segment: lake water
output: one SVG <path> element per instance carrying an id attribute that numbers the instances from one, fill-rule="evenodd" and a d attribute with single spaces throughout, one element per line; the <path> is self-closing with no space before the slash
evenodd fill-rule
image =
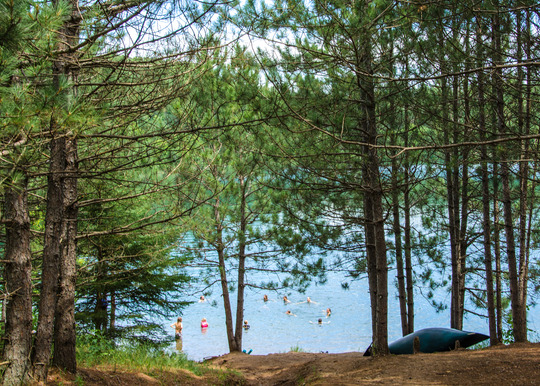
<path id="1" fill-rule="evenodd" d="M 339 353 L 355 351 L 364 352 L 371 342 L 371 313 L 367 278 L 352 282 L 347 290 L 342 288 L 343 274 L 329 272 L 327 284 L 310 286 L 305 294 L 290 290 L 279 292 L 257 290 L 246 288 L 245 309 L 245 318 L 251 326 L 243 335 L 243 348 L 257 355 L 287 352 L 297 348 L 307 352 L 320 352 Z M 205 303 L 196 302 L 183 310 L 183 335 L 180 348 L 171 343 L 170 350 L 182 349 L 189 359 L 200 361 L 208 357 L 229 353 L 228 347 L 222 298 L 217 287 Z M 417 290 L 415 300 L 415 330 L 430 327 L 449 327 L 449 310 L 437 313 L 425 298 L 421 295 L 421 291 Z M 401 330 L 398 300 L 395 295 L 393 280 L 389 275 L 390 286 L 388 330 L 390 342 L 401 337 Z M 488 334 L 487 319 L 468 314 L 464 321 L 464 330 Z M 528 335 L 531 341 L 539 341 L 540 321 L 540 307 L 535 307 L 529 313 L 529 328 L 535 332 Z M 438 295 L 438 300 L 450 303 L 449 294 L 441 291 Z M 200 323 L 203 316 L 207 319 L 209 326 L 205 331 L 201 330 Z M 177 320 L 163 320 L 163 325 L 174 334 L 169 325 Z M 285 305 L 282 299 L 283 295 L 287 295 L 291 303 Z M 333 311 L 330 317 L 325 316 L 326 307 Z M 316 303 L 308 304 L 305 299 L 309 296 Z M 262 301 L 265 293 L 270 297 L 268 302 Z M 323 325 L 317 324 L 318 317 L 323 319 Z M 287 310 L 291 311 L 295 316 L 286 315 Z M 196 301 L 200 294 L 195 294 L 192 299 Z M 236 303 L 235 292 L 231 299 Z"/>

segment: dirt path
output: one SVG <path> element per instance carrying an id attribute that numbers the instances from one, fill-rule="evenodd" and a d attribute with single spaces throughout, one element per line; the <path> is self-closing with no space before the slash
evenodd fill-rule
<path id="1" fill-rule="evenodd" d="M 262 356 L 242 354 L 229 354 L 206 361 L 211 369 L 198 377 L 186 370 L 166 371 L 154 370 L 148 373 L 122 371 L 121 369 L 80 369 L 77 378 L 52 370 L 48 385 L 118 385 L 125 386 L 148 385 L 325 385 L 515 385 L 540 385 L 540 343 L 492 347 L 481 350 L 459 350 L 445 353 L 390 356 L 379 358 L 363 357 L 361 353 L 326 354 L 298 353 L 271 354 Z M 212 368 L 223 370 L 233 370 L 227 373 L 211 371 Z"/>
<path id="2" fill-rule="evenodd" d="M 257 385 L 295 385 L 299 384 L 322 385 L 345 385 L 368 384 L 397 385 L 413 384 L 432 385 L 540 385 L 540 343 L 496 347 L 482 350 L 460 350 L 446 353 L 391 356 L 376 359 L 363 357 L 361 353 L 327 354 L 296 353 L 276 354 L 261 356 L 231 354 L 211 360 L 213 364 L 222 368 L 235 369 L 243 374 L 248 384 Z"/>

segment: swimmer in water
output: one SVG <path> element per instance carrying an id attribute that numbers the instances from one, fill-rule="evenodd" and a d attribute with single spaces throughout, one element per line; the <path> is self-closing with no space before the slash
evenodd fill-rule
<path id="1" fill-rule="evenodd" d="M 292 316 L 297 316 L 290 311 L 291 310 L 287 310 L 286 313 L 287 315 Z"/>
<path id="2" fill-rule="evenodd" d="M 318 303 L 310 299 L 310 297 L 307 297 L 307 303 L 309 304 L 313 303 L 314 304 L 318 304 Z"/>
<path id="3" fill-rule="evenodd" d="M 206 318 L 202 318 L 201 323 L 201 328 L 208 328 L 209 324 L 208 326 L 207 320 Z"/>
<path id="4" fill-rule="evenodd" d="M 199 301 L 199 303 L 202 303 L 206 301 L 205 297 L 202 295 L 201 294 Z"/>
<path id="5" fill-rule="evenodd" d="M 326 317 L 329 317 L 331 314 L 331 310 L 332 309 L 328 308 L 326 310 Z"/>
<path id="6" fill-rule="evenodd" d="M 265 294 L 263 297 L 263 301 L 266 302 L 268 301 L 268 296 Z"/>
<path id="7" fill-rule="evenodd" d="M 283 299 L 284 303 L 290 303 L 290 302 L 287 297 L 288 296 L 283 296 Z"/>
<path id="8" fill-rule="evenodd" d="M 244 323 L 243 328 L 246 330 L 250 328 L 250 325 L 249 325 L 247 320 L 244 320 Z"/>
<path id="9" fill-rule="evenodd" d="M 324 321 L 323 323 L 322 318 L 319 318 L 317 322 L 308 321 L 310 322 L 308 323 L 321 325 L 324 324 L 329 324 L 330 322 L 331 321 L 325 322 Z"/>

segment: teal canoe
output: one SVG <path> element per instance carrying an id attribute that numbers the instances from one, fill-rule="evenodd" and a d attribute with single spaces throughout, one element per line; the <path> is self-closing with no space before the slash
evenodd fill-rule
<path id="1" fill-rule="evenodd" d="M 448 351 L 453 350 L 456 346 L 456 341 L 459 341 L 459 347 L 466 348 L 490 338 L 483 334 L 448 328 L 426 328 L 407 335 L 389 344 L 389 350 L 391 354 L 413 354 L 413 345 L 415 337 L 418 337 L 420 341 L 420 352 L 425 353 L 430 353 Z M 364 354 L 364 356 L 371 356 L 371 344 Z"/>

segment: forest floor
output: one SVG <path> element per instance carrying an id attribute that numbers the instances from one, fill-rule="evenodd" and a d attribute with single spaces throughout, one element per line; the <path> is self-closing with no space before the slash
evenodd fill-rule
<path id="1" fill-rule="evenodd" d="M 55 385 L 157 385 L 364 385 L 372 384 L 385 385 L 540 385 L 540 343 L 503 345 L 477 350 L 460 349 L 444 353 L 389 356 L 377 358 L 363 357 L 363 353 L 324 354 L 294 352 L 259 356 L 239 353 L 229 354 L 211 359 L 205 362 L 208 366 L 207 371 L 198 376 L 186 370 L 139 372 L 129 372 L 110 368 L 80 369 L 77 377 L 69 376 L 56 371 L 51 371 L 48 384 Z"/>

